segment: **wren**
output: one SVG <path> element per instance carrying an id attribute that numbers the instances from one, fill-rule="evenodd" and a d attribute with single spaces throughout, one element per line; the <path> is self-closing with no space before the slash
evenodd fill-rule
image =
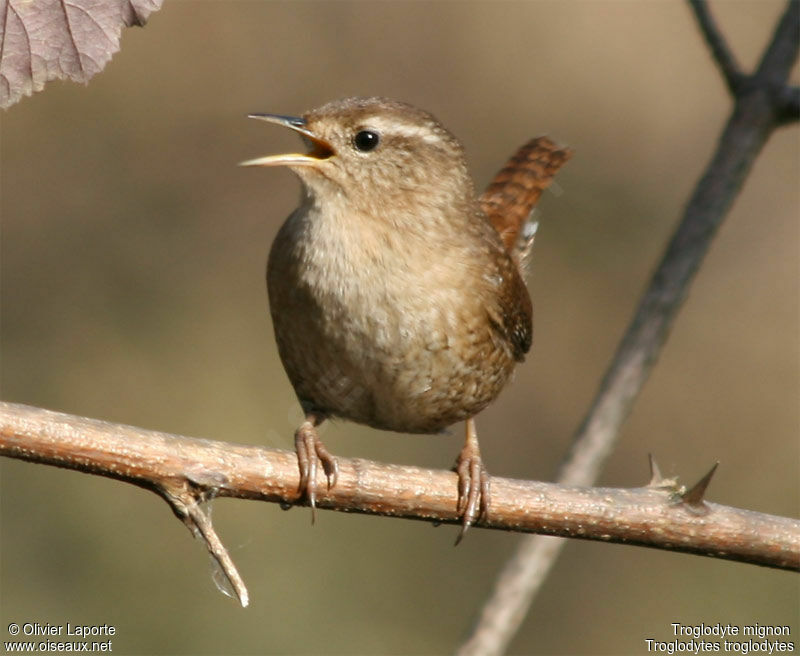
<path id="1" fill-rule="evenodd" d="M 428 113 L 404 103 L 375 97 L 336 100 L 298 117 L 255 113 L 251 117 L 287 127 L 300 134 L 308 149 L 305 153 L 274 155 L 242 162 L 244 166 L 288 166 L 302 181 L 301 202 L 280 228 L 268 256 L 267 281 L 270 308 L 279 355 L 306 416 L 294 435 L 300 473 L 299 493 L 315 509 L 318 465 L 323 466 L 329 490 L 337 484 L 338 465 L 315 430 L 328 417 L 339 417 L 380 429 L 408 433 L 438 433 L 458 421 L 466 420 L 466 439 L 455 468 L 458 475 L 457 511 L 463 520 L 459 540 L 471 524 L 489 513 L 490 479 L 481 459 L 474 417 L 496 398 L 532 345 L 532 305 L 523 276 L 525 254 L 533 238 L 523 230 L 532 206 L 569 153 L 544 138 L 525 144 L 480 198 L 476 196 L 461 143 Z"/>

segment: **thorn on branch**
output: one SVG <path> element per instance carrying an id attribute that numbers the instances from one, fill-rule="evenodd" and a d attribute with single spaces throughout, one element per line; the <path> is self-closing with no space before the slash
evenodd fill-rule
<path id="1" fill-rule="evenodd" d="M 662 474 L 653 454 L 648 454 L 651 476 L 650 480 L 647 487 L 661 489 L 667 488 L 670 489 L 675 489 L 677 486 L 677 478 L 665 478 Z"/>
<path id="2" fill-rule="evenodd" d="M 664 480 L 659 467 L 656 461 L 654 456 L 652 454 L 648 454 L 651 476 L 648 487 L 660 487 Z"/>
<path id="3" fill-rule="evenodd" d="M 705 475 L 693 486 L 688 490 L 682 493 L 680 497 L 682 503 L 694 511 L 706 511 L 707 508 L 704 502 L 704 497 L 709 484 L 719 464 L 718 460 Z"/>

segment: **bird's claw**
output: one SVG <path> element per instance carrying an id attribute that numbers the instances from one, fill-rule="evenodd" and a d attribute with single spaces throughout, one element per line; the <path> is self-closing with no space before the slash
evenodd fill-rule
<path id="1" fill-rule="evenodd" d="M 327 489 L 329 490 L 337 484 L 339 470 L 337 459 L 329 452 L 318 436 L 314 423 L 307 419 L 297 430 L 295 434 L 295 446 L 298 462 L 300 477 L 298 488 L 298 499 L 305 496 L 311 508 L 312 524 L 315 520 L 316 494 L 317 487 L 316 483 L 318 463 L 321 463 L 327 479 Z"/>
<path id="2" fill-rule="evenodd" d="M 468 439 L 458 458 L 455 469 L 458 476 L 458 492 L 457 511 L 462 518 L 462 526 L 455 543 L 456 545 L 460 543 L 469 527 L 477 520 L 483 521 L 488 518 L 488 509 L 490 501 L 490 476 L 483 464 L 477 444 L 477 439 L 473 441 Z"/>

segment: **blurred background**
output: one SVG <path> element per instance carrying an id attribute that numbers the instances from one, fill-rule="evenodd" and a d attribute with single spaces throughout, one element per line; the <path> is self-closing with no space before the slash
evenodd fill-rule
<path id="1" fill-rule="evenodd" d="M 243 159 L 297 148 L 295 135 L 245 118 L 247 112 L 299 113 L 336 97 L 379 94 L 406 100 L 432 112 L 465 143 L 476 182 L 481 189 L 516 147 L 533 135 L 548 134 L 576 152 L 543 200 L 530 285 L 535 307 L 534 348 L 512 384 L 478 420 L 484 459 L 493 475 L 551 480 L 730 112 L 731 101 L 683 2 L 230 2 L 167 2 L 145 28 L 125 31 L 120 54 L 87 87 L 58 81 L 2 115 L 2 399 L 191 436 L 291 449 L 298 408 L 278 358 L 268 315 L 264 271 L 270 241 L 297 201 L 300 186 L 287 170 L 239 170 Z M 114 624 L 113 652 L 120 654 L 437 654 L 451 652 L 464 635 L 518 536 L 475 529 L 458 549 L 452 546 L 457 528 L 321 511 L 313 528 L 306 508 L 283 512 L 276 505 L 230 500 L 214 502 L 215 524 L 249 586 L 252 604 L 244 610 L 213 588 L 207 555 L 159 498 L 138 488 L 94 476 L 2 459 L 1 634 L 10 621 Z M 770 140 L 714 244 L 599 484 L 636 487 L 648 481 L 647 453 L 655 453 L 665 473 L 691 484 L 718 459 L 722 463 L 708 495 L 712 501 L 793 517 L 800 511 L 798 131 L 791 126 Z M 517 654 L 645 654 L 645 638 L 672 639 L 671 622 L 790 625 L 797 644 L 800 596 L 796 575 L 739 564 L 630 547 L 570 541 L 510 650 Z M 444 436 L 401 436 L 341 422 L 327 427 L 324 441 L 335 454 L 439 468 L 450 467 L 462 443 L 461 425 Z M 783 1 L 712 2 L 713 11 L 744 67 L 753 67 L 783 8 Z"/>

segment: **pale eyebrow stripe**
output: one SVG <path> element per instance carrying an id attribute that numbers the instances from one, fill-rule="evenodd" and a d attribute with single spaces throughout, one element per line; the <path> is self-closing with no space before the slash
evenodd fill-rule
<path id="1" fill-rule="evenodd" d="M 363 125 L 367 128 L 371 127 L 388 134 L 393 134 L 406 137 L 419 138 L 429 143 L 438 143 L 442 142 L 442 137 L 434 127 L 427 123 L 422 125 L 415 125 L 403 123 L 393 120 L 387 120 L 385 117 L 375 116 L 364 121 Z"/>

